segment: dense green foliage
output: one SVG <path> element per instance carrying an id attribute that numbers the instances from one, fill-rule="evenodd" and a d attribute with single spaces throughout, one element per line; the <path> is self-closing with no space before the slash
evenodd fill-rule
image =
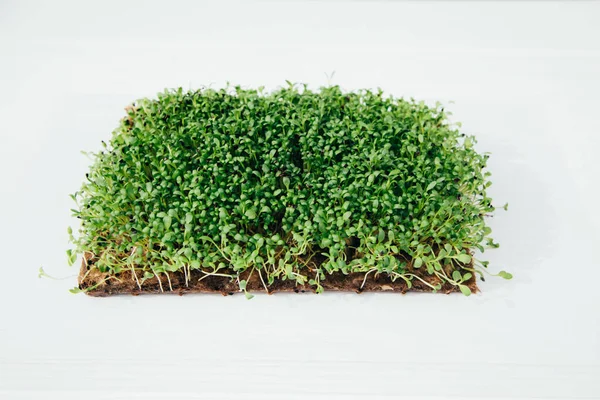
<path id="1" fill-rule="evenodd" d="M 331 271 L 381 273 L 410 282 L 427 274 L 459 286 L 468 295 L 468 288 L 461 284 L 472 276 L 459 265 L 471 263 L 470 250 L 492 243 L 484 217 L 495 210 L 486 194 L 489 172 L 484 171 L 488 156 L 476 153 L 473 138 L 461 134 L 456 126 L 450 125 L 442 108 L 382 95 L 381 91 L 344 92 L 338 87 L 326 87 L 315 93 L 305 87 L 292 85 L 272 93 L 234 88 L 188 92 L 166 91 L 153 100 L 143 99 L 131 107 L 103 151 L 93 155 L 95 161 L 81 190 L 73 195 L 78 205 L 74 213 L 83 222 L 70 257 L 90 251 L 97 269 L 114 274 L 132 268 L 142 281 L 162 272 L 200 270 L 207 274 L 222 274 L 236 278 L 241 271 L 253 269 L 268 287 L 276 278 L 309 282 L 320 292 L 320 283 Z M 476 263 L 470 271 L 481 273 L 487 264 Z M 427 279 L 433 289 L 440 286 Z M 240 281 L 240 288 L 245 291 L 245 281 Z"/>

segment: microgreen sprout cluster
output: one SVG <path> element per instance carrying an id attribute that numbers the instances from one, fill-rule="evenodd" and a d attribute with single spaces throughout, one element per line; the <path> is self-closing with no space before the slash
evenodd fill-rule
<path id="1" fill-rule="evenodd" d="M 70 262 L 85 253 L 99 271 L 114 275 L 126 270 L 132 271 L 141 289 L 146 279 L 179 271 L 190 277 L 194 271 L 237 279 L 241 291 L 246 291 L 246 280 L 239 277 L 243 272 L 259 275 L 266 289 L 277 280 L 291 280 L 322 292 L 322 282 L 334 272 L 383 275 L 407 282 L 421 281 L 435 291 L 447 282 L 470 295 L 470 290 L 464 283 L 476 273 L 483 275 L 488 263 L 472 259 L 472 250 L 495 246 L 484 218 L 495 210 L 486 192 L 490 173 L 485 171 L 488 155 L 475 152 L 475 139 L 460 133 L 459 127 L 449 123 L 444 108 L 384 95 L 382 91 L 345 92 L 336 86 L 310 91 L 305 85 L 290 85 L 270 93 L 233 87 L 185 92 L 180 89 L 160 93 L 156 99 L 143 99 L 133 104 L 102 151 L 90 155 L 95 159 L 81 189 L 72 196 L 78 205 L 73 212 L 83 222 L 76 237 L 68 230 L 75 249 L 68 252 Z M 501 271 L 499 275 L 510 279 L 510 274 Z"/>

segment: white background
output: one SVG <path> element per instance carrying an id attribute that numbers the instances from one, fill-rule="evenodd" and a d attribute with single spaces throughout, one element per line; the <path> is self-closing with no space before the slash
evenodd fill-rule
<path id="1" fill-rule="evenodd" d="M 0 10 L 0 399 L 291 399 L 476 398 L 600 398 L 600 284 L 598 190 L 600 130 L 600 3 L 596 2 L 425 2 L 247 2 L 243 3 L 149 2 L 0 2 Z M 486 254 L 493 270 L 513 271 L 515 280 L 488 279 L 477 296 L 414 294 L 257 295 L 251 302 L 240 295 L 225 298 L 219 295 L 118 297 L 101 299 L 70 295 L 67 290 L 75 285 L 76 270 L 66 267 L 67 226 L 76 224 L 68 211 L 73 205 L 68 196 L 79 188 L 90 161 L 79 150 L 97 151 L 124 114 L 123 107 L 137 98 L 155 95 L 165 87 L 237 84 L 275 88 L 287 79 L 317 87 L 331 82 L 349 90 L 381 87 L 390 94 L 446 103 L 467 132 L 479 138 L 478 150 L 491 152 L 492 196 L 498 205 L 510 202 L 509 212 L 499 212 L 490 222 L 501 247 Z M 39 280 L 36 272 L 42 264 L 51 275 L 70 277 L 62 281 Z"/>

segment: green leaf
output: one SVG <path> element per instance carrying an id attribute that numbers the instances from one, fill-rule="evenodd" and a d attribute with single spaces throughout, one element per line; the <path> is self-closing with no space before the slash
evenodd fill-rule
<path id="1" fill-rule="evenodd" d="M 420 268 L 422 266 L 423 262 L 423 261 L 421 257 L 417 257 L 416 259 L 415 257 L 414 263 L 414 267 L 416 268 Z"/>
<path id="2" fill-rule="evenodd" d="M 257 209 L 251 208 L 253 209 L 246 210 L 245 215 L 247 218 L 251 219 L 255 219 L 257 217 L 256 210 Z"/>
<path id="3" fill-rule="evenodd" d="M 69 289 L 69 292 L 73 294 L 76 294 L 84 292 L 77 286 L 71 289 Z"/>
<path id="4" fill-rule="evenodd" d="M 430 263 L 426 263 L 427 270 L 428 274 L 433 275 L 435 271 L 435 267 L 433 263 L 429 262 Z"/>
<path id="5" fill-rule="evenodd" d="M 250 300 L 250 299 L 254 298 L 254 295 L 248 292 L 243 293 L 245 294 L 246 299 Z"/>
<path id="6" fill-rule="evenodd" d="M 393 231 L 391 230 L 389 231 L 388 232 L 388 238 L 390 242 L 393 242 L 395 238 L 395 235 Z M 396 251 L 395 251 L 396 253 L 398 252 Z"/>
<path id="7" fill-rule="evenodd" d="M 71 266 L 77 261 L 77 254 L 76 252 L 71 250 L 67 250 L 66 253 L 67 253 L 68 261 L 68 265 Z"/>
<path id="8" fill-rule="evenodd" d="M 246 291 L 247 281 L 245 280 L 241 280 L 239 283 L 240 290 L 244 291 L 245 289 Z"/>
<path id="9" fill-rule="evenodd" d="M 457 256 L 458 261 L 465 264 L 469 264 L 470 263 L 472 259 L 471 255 L 463 253 L 462 253 Z"/>
<path id="10" fill-rule="evenodd" d="M 349 211 L 348 211 L 343 214 L 343 219 L 346 221 L 350 219 L 350 216 L 353 214 Z"/>
<path id="11" fill-rule="evenodd" d="M 458 282 L 462 280 L 462 277 L 459 271 L 455 270 L 454 270 L 452 274 L 452 277 L 454 281 Z"/>
<path id="12" fill-rule="evenodd" d="M 287 176 L 285 178 L 284 176 L 282 180 L 284 185 L 289 191 L 290 180 Z"/>
<path id="13" fill-rule="evenodd" d="M 459 285 L 459 287 L 462 293 L 466 296 L 470 296 L 472 292 L 471 291 L 469 287 L 465 285 Z"/>
<path id="14" fill-rule="evenodd" d="M 38 271 L 38 278 L 46 277 L 51 279 L 55 279 L 50 276 L 44 271 L 43 267 L 40 267 Z"/>
<path id="15" fill-rule="evenodd" d="M 432 182 L 427 186 L 426 191 L 430 191 L 431 190 L 437 185 L 437 181 L 434 181 Z"/>
<path id="16" fill-rule="evenodd" d="M 512 274 L 505 271 L 500 271 L 497 275 L 505 279 L 509 280 L 513 278 L 513 276 Z"/>
<path id="17" fill-rule="evenodd" d="M 129 182 L 126 186 L 126 193 L 128 198 L 131 199 L 135 199 L 135 191 L 132 184 L 130 183 Z"/>

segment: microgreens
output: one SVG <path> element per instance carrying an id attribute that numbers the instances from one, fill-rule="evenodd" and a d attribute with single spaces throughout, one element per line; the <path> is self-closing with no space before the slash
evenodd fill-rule
<path id="1" fill-rule="evenodd" d="M 455 285 L 467 296 L 472 292 L 465 284 L 475 272 L 482 275 L 488 264 L 472 258 L 471 250 L 497 246 L 489 237 L 491 230 L 485 223 L 485 217 L 496 210 L 486 192 L 491 174 L 485 170 L 488 155 L 475 152 L 475 138 L 461 133 L 456 125 L 449 123 L 443 107 L 386 96 L 380 91 L 343 92 L 337 85 L 312 91 L 305 86 L 291 85 L 271 93 L 234 87 L 185 92 L 181 89 L 160 93 L 156 99 L 142 99 L 126 109 L 127 114 L 100 153 L 86 153 L 94 162 L 81 189 L 72 196 L 78 207 L 72 212 L 83 222 L 76 238 L 69 227 L 68 235 L 77 248 L 66 252 L 70 263 L 85 252 L 99 271 L 115 275 L 124 270 L 132 270 L 140 289 L 146 280 L 178 271 L 189 277 L 193 271 L 236 279 L 241 290 L 249 296 L 241 272 L 257 273 L 266 288 L 278 279 L 311 285 L 317 292 L 323 291 L 322 282 L 333 272 L 375 274 L 411 282 L 418 280 L 437 291 L 443 282 Z M 422 277 L 429 275 L 436 278 L 437 285 Z M 513 276 L 503 271 L 497 275 L 509 279 Z"/>

